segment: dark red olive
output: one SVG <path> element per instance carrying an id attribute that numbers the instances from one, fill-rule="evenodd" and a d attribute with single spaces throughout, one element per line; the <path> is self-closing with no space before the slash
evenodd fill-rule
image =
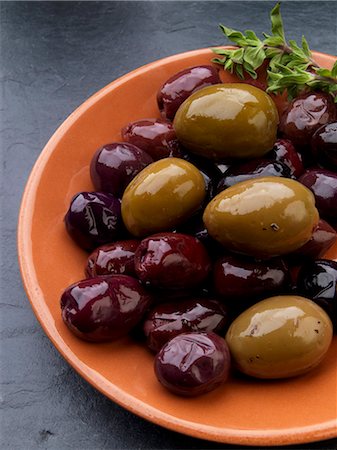
<path id="1" fill-rule="evenodd" d="M 335 167 L 333 168 L 337 169 L 337 122 L 324 125 L 317 130 L 312 137 L 311 142 L 311 147 L 314 158 L 320 162 L 320 163 L 328 168 Z"/>
<path id="2" fill-rule="evenodd" d="M 273 160 L 282 162 L 289 167 L 292 175 L 297 178 L 304 172 L 304 169 L 301 156 L 296 150 L 293 144 L 290 140 L 286 139 L 278 139 L 275 143 L 272 150 L 266 155 L 266 158 Z"/>
<path id="3" fill-rule="evenodd" d="M 181 157 L 181 151 L 179 143 L 176 137 L 176 134 L 172 124 L 164 120 L 158 119 L 142 119 L 129 124 L 122 129 L 122 136 L 124 140 L 140 148 L 150 155 L 154 161 L 172 156 L 177 157 Z"/>
<path id="4" fill-rule="evenodd" d="M 199 240 L 191 236 L 179 233 L 159 233 L 142 240 L 135 254 L 135 267 L 137 275 L 142 282 L 150 286 L 155 287 L 171 289 L 186 289 L 194 287 L 201 284 L 206 278 L 210 270 L 210 260 L 206 250 Z"/>
<path id="5" fill-rule="evenodd" d="M 229 187 L 240 182 L 250 180 L 248 179 L 272 176 L 291 178 L 291 171 L 289 167 L 280 161 L 270 161 L 263 159 L 255 159 L 248 162 L 230 167 L 224 174 L 218 185 L 217 191 L 220 192 Z"/>
<path id="6" fill-rule="evenodd" d="M 109 192 L 117 196 L 121 196 L 126 187 L 135 176 L 154 160 L 143 150 L 129 143 L 112 143 L 105 145 L 97 150 L 92 159 L 90 167 L 90 173 L 92 181 L 96 190 L 99 191 Z"/>
<path id="7" fill-rule="evenodd" d="M 311 299 L 322 307 L 326 311 L 334 325 L 335 331 L 337 331 L 337 262 L 335 261 L 323 259 L 321 259 L 305 264 L 298 273 L 297 286 L 299 294 Z"/>
<path id="8" fill-rule="evenodd" d="M 214 266 L 213 273 L 214 291 L 226 301 L 228 305 L 233 304 L 234 306 L 249 305 L 265 297 L 279 294 L 284 292 L 288 287 L 290 278 L 288 269 L 283 260 L 277 258 L 266 261 L 258 261 L 239 255 L 225 255 L 218 260 Z"/>
<path id="9" fill-rule="evenodd" d="M 195 396 L 203 394 L 216 388 L 226 381 L 228 377 L 230 368 L 230 353 L 227 345 L 224 339 L 212 332 L 196 333 L 186 333 L 176 336 L 165 344 L 155 358 L 155 373 L 160 383 L 174 394 L 185 396 Z"/>
<path id="10" fill-rule="evenodd" d="M 125 240 L 123 241 L 119 241 L 99 247 L 91 253 L 87 260 L 87 264 L 85 270 L 86 277 L 94 277 L 104 275 L 113 275 L 118 274 L 135 276 L 134 259 L 135 252 L 141 242 L 137 240 Z"/>
<path id="11" fill-rule="evenodd" d="M 176 112 L 181 104 L 193 93 L 199 89 L 214 84 L 222 83 L 217 70 L 215 67 L 208 65 L 202 65 L 189 68 L 183 70 L 170 77 L 162 86 L 157 95 L 157 101 L 159 109 L 164 117 L 172 121 Z"/>
<path id="12" fill-rule="evenodd" d="M 299 179 L 299 181 L 310 189 L 314 194 L 317 208 L 321 217 L 326 219 L 337 220 L 337 173 L 324 169 L 312 169 L 306 171 Z"/>
<path id="13" fill-rule="evenodd" d="M 295 262 L 304 260 L 309 259 L 316 259 L 324 256 L 327 251 L 336 241 L 337 232 L 326 222 L 322 219 L 320 219 L 317 225 L 314 229 L 313 234 L 311 238 L 304 246 L 289 254 L 289 262 Z"/>
<path id="14" fill-rule="evenodd" d="M 211 299 L 194 298 L 178 302 L 159 305 L 147 314 L 143 327 L 144 333 L 147 338 L 147 344 L 150 349 L 155 352 L 159 351 L 165 343 L 177 335 L 186 332 L 195 332 L 212 331 L 216 333 L 223 331 L 227 323 L 227 313 L 226 309 L 219 301 Z"/>
<path id="15" fill-rule="evenodd" d="M 90 251 L 99 246 L 113 241 L 120 238 L 125 232 L 125 230 L 121 215 L 121 201 L 111 194 L 98 192 L 80 192 L 74 196 L 64 219 L 66 228 L 69 234 L 78 245 L 84 249 Z"/>
<path id="16" fill-rule="evenodd" d="M 151 297 L 136 279 L 125 275 L 117 275 L 113 276 L 105 276 L 88 279 L 80 281 L 68 287 L 63 293 L 61 299 L 62 318 L 69 329 L 77 336 L 85 340 L 93 342 L 100 342 L 114 340 L 126 335 L 136 324 L 140 322 L 144 314 L 151 302 Z"/>
<path id="17" fill-rule="evenodd" d="M 311 138 L 315 131 L 323 125 L 336 120 L 337 114 L 336 106 L 331 95 L 323 92 L 309 92 L 299 96 L 292 101 L 281 117 L 280 122 L 279 129 L 283 137 L 292 141 L 296 148 L 301 149 L 308 148 L 309 151 Z"/>

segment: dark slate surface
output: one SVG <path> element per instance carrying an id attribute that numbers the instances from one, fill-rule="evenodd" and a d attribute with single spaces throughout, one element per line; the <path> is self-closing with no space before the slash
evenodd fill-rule
<path id="1" fill-rule="evenodd" d="M 156 59 L 182 51 L 225 43 L 217 28 L 218 21 L 240 29 L 252 28 L 258 33 L 269 30 L 268 13 L 274 2 L 1 2 L 1 158 L 1 289 L 1 449 L 8 449 L 192 449 L 235 448 L 233 447 L 195 439 L 162 429 L 131 414 L 108 400 L 77 375 L 52 346 L 34 316 L 22 286 L 16 257 L 16 227 L 18 210 L 24 186 L 33 164 L 52 133 L 76 107 L 97 90 L 124 73 Z M 336 2 L 284 2 L 282 8 L 288 36 L 300 40 L 302 33 L 306 35 L 312 48 L 328 53 L 336 53 Z M 300 446 L 299 448 L 336 449 L 336 440 Z"/>

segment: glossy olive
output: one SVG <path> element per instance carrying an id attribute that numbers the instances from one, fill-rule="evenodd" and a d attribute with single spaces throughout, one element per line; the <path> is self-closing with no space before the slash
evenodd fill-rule
<path id="1" fill-rule="evenodd" d="M 153 235 L 142 240 L 135 254 L 135 268 L 138 278 L 144 283 L 150 286 L 155 287 L 171 289 L 186 289 L 200 285 L 206 278 L 210 270 L 211 265 L 209 257 L 205 248 L 197 239 L 191 236 L 179 233 L 168 233 L 166 232 Z"/>
<path id="2" fill-rule="evenodd" d="M 144 314 L 151 302 L 151 297 L 136 279 L 125 275 L 115 275 L 113 276 L 103 276 L 80 281 L 68 287 L 63 293 L 61 299 L 62 318 L 69 329 L 77 336 L 85 340 L 93 342 L 100 342 L 114 340 L 126 335 L 136 324 L 140 322 Z"/>
<path id="3" fill-rule="evenodd" d="M 321 164 L 329 168 L 333 167 L 337 170 L 337 122 L 324 125 L 317 130 L 313 135 L 311 141 L 311 147 L 314 158 L 318 160 Z"/>
<path id="4" fill-rule="evenodd" d="M 266 158 L 273 160 L 279 161 L 287 165 L 291 171 L 291 174 L 297 178 L 304 172 L 304 168 L 301 155 L 296 150 L 292 142 L 288 139 L 277 139 L 274 145 L 272 150 L 266 155 Z"/>
<path id="5" fill-rule="evenodd" d="M 272 100 L 264 91 L 246 84 L 228 84 L 215 85 L 204 88 L 191 95 L 179 108 L 174 119 L 174 126 L 179 141 L 191 152 L 211 159 L 238 158 L 250 158 L 259 157 L 267 153 L 272 147 L 276 138 L 278 119 L 278 113 L 275 105 Z"/>
<path id="6" fill-rule="evenodd" d="M 146 315 L 143 327 L 144 333 L 147 338 L 147 345 L 153 352 L 158 352 L 166 342 L 179 334 L 187 332 L 196 332 L 211 331 L 218 334 L 223 331 L 227 323 L 227 312 L 225 307 L 217 300 L 199 298 L 190 298 L 190 299 L 177 302 L 159 305 L 155 307 Z"/>
<path id="7" fill-rule="evenodd" d="M 337 173 L 324 169 L 309 169 L 299 179 L 300 182 L 311 190 L 315 196 L 316 206 L 319 212 L 320 216 L 328 220 L 337 220 Z"/>
<path id="8" fill-rule="evenodd" d="M 327 313 L 332 321 L 336 331 L 337 331 L 337 262 L 335 261 L 323 259 L 319 259 L 308 263 L 302 266 L 298 274 L 297 283 L 297 289 L 300 294 L 309 298 L 322 307 Z"/>
<path id="9" fill-rule="evenodd" d="M 137 240 L 125 240 L 123 241 L 119 241 L 99 247 L 92 252 L 88 257 L 85 271 L 86 277 L 94 277 L 104 275 L 111 275 L 118 274 L 135 276 L 134 259 L 135 252 L 141 242 Z"/>
<path id="10" fill-rule="evenodd" d="M 224 174 L 218 185 L 217 191 L 220 192 L 227 188 L 240 182 L 255 178 L 274 176 L 290 178 L 292 176 L 290 168 L 285 164 L 279 161 L 270 161 L 258 158 L 245 163 L 231 166 Z"/>
<path id="11" fill-rule="evenodd" d="M 163 117 L 165 117 L 171 121 L 174 117 L 176 112 L 179 107 L 192 93 L 201 88 L 211 85 L 221 83 L 218 71 L 214 66 L 208 65 L 201 65 L 185 69 L 175 74 L 166 81 L 160 89 L 157 95 L 157 103 Z"/>
<path id="12" fill-rule="evenodd" d="M 177 139 L 175 131 L 171 123 L 161 119 L 143 119 L 131 123 L 124 127 L 121 132 L 124 140 L 138 147 L 143 150 L 152 157 L 154 161 L 172 156 L 181 156 L 181 151 L 179 143 Z"/>
<path id="13" fill-rule="evenodd" d="M 281 117 L 279 129 L 283 137 L 291 140 L 297 148 L 301 149 L 310 148 L 310 144 L 311 138 L 315 131 L 323 125 L 327 123 L 335 121 L 337 116 L 337 110 L 331 95 L 323 92 L 310 92 L 301 95 L 292 100 L 287 108 Z"/>
<path id="14" fill-rule="evenodd" d="M 64 219 L 66 228 L 69 234 L 78 245 L 84 249 L 90 251 L 99 246 L 120 238 L 125 232 L 125 230 L 121 215 L 121 201 L 111 194 L 98 192 L 80 192 L 74 196 Z"/>
<path id="15" fill-rule="evenodd" d="M 192 215 L 201 205 L 206 195 L 205 182 L 203 177 L 199 170 L 185 160 L 177 158 L 167 158 L 155 162 L 148 166 L 131 181 L 124 193 L 122 200 L 122 216 L 125 224 L 130 233 L 137 237 L 140 237 L 162 231 L 168 231 L 182 223 Z"/>
<path id="16" fill-rule="evenodd" d="M 300 183 L 291 179 L 276 177 L 267 177 L 254 179 L 239 183 L 221 192 L 210 202 L 205 210 L 203 218 L 209 234 L 228 249 L 257 257 L 271 257 L 288 253 L 302 246 L 310 239 L 313 229 L 318 223 L 318 213 L 315 207 L 314 197 L 312 193 Z"/>
<path id="17" fill-rule="evenodd" d="M 249 308 L 234 320 L 228 330 L 226 338 L 232 356 L 236 366 L 239 370 L 248 375 L 259 378 L 282 378 L 296 376 L 307 372 L 317 366 L 324 359 L 332 340 L 332 324 L 328 316 L 323 309 L 309 299 L 297 296 L 276 296 L 264 300 Z"/>
<path id="18" fill-rule="evenodd" d="M 124 190 L 131 180 L 143 169 L 148 165 L 154 161 L 146 152 L 131 144 L 127 143 L 114 143 L 105 145 L 97 150 L 91 161 L 90 169 L 90 173 L 92 181 L 96 190 L 99 191 L 109 192 L 118 196 L 123 195 Z"/>
<path id="19" fill-rule="evenodd" d="M 231 359 L 227 344 L 224 339 L 212 332 L 196 332 L 194 333 L 184 333 L 177 336 L 172 339 L 165 344 L 155 358 L 155 373 L 160 383 L 174 394 L 185 396 L 194 396 L 203 394 L 216 388 L 227 380 L 229 373 Z"/>

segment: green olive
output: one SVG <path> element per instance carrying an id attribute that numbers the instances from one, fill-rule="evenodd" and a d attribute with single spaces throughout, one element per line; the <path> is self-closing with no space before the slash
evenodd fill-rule
<path id="1" fill-rule="evenodd" d="M 290 179 L 278 177 L 262 177 L 241 182 L 221 192 L 209 203 L 204 212 L 203 219 L 209 234 L 228 249 L 257 257 L 266 258 L 289 253 L 305 244 L 311 238 L 313 229 L 318 222 L 319 218 L 312 192 L 299 182 Z"/>
<path id="2" fill-rule="evenodd" d="M 326 354 L 331 343 L 333 334 L 331 321 L 323 309 L 309 299 L 297 296 L 275 296 L 259 302 L 245 311 L 233 321 L 225 337 L 235 364 L 239 370 L 248 375 L 260 378 L 282 378 L 294 376 L 305 373 L 318 365 Z"/>
<path id="3" fill-rule="evenodd" d="M 151 164 L 141 171 L 131 182 L 125 190 L 122 200 L 122 217 L 126 227 L 130 233 L 137 237 L 141 237 L 158 232 L 170 230 L 185 221 L 202 203 L 206 194 L 205 181 L 200 171 L 192 164 L 182 159 L 176 158 L 165 158 Z"/>
<path id="4" fill-rule="evenodd" d="M 229 83 L 209 86 L 199 90 L 186 99 L 184 103 L 179 107 L 174 120 L 174 127 L 179 141 L 192 152 L 207 158 L 215 159 L 234 158 L 253 158 L 263 156 L 272 148 L 276 138 L 277 128 L 279 119 L 277 109 L 271 97 L 263 91 L 251 85 L 240 83 Z"/>

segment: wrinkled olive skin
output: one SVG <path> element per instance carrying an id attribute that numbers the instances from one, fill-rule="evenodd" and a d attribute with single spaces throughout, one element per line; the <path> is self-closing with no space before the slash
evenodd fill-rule
<path id="1" fill-rule="evenodd" d="M 317 130 L 313 135 L 311 141 L 311 149 L 315 159 L 319 161 L 322 165 L 328 168 L 332 167 L 337 171 L 337 122 L 324 125 Z"/>
<path id="2" fill-rule="evenodd" d="M 143 150 L 152 157 L 154 161 L 172 156 L 177 157 L 181 156 L 181 151 L 179 143 L 177 139 L 175 131 L 171 123 L 161 119 L 143 119 L 131 123 L 124 127 L 121 132 L 124 140 L 138 147 Z"/>
<path id="3" fill-rule="evenodd" d="M 317 225 L 319 218 L 312 193 L 300 183 L 291 179 L 276 177 L 264 177 L 241 182 L 219 193 L 208 205 L 204 212 L 203 219 L 210 236 L 221 243 L 226 249 L 260 258 L 265 258 L 282 255 L 291 252 L 305 244 L 311 237 L 313 229 Z"/>
<path id="4" fill-rule="evenodd" d="M 84 340 L 92 342 L 101 342 L 115 340 L 128 334 L 130 330 L 140 322 L 145 312 L 151 303 L 151 297 L 136 279 L 125 275 L 117 275 L 113 276 L 103 276 L 80 281 L 68 287 L 63 293 L 61 299 L 62 319 L 72 333 Z"/>
<path id="5" fill-rule="evenodd" d="M 337 110 L 331 95 L 321 92 L 310 92 L 301 95 L 292 100 L 287 108 L 281 117 L 279 129 L 283 137 L 292 141 L 296 148 L 301 149 L 310 148 L 310 144 L 311 138 L 315 131 L 323 125 L 327 123 L 335 121 L 337 117 Z"/>
<path id="6" fill-rule="evenodd" d="M 315 196 L 316 206 L 321 217 L 326 219 L 336 221 L 337 219 L 337 173 L 324 169 L 309 169 L 299 179 L 300 182 L 311 190 Z"/>
<path id="7" fill-rule="evenodd" d="M 64 219 L 67 231 L 74 241 L 83 249 L 90 251 L 99 246 L 120 238 L 125 232 L 125 230 L 121 215 L 121 201 L 111 194 L 98 192 L 80 192 L 74 196 Z"/>
<path id="8" fill-rule="evenodd" d="M 118 275 L 116 274 L 135 276 L 134 259 L 135 252 L 140 244 L 140 240 L 126 240 L 122 241 L 119 241 L 99 247 L 92 252 L 88 257 L 86 266 L 85 273 L 88 278 L 104 275 Z"/>
<path id="9" fill-rule="evenodd" d="M 301 155 L 296 150 L 292 142 L 288 139 L 277 139 L 274 145 L 272 150 L 266 155 L 266 158 L 284 163 L 288 166 L 290 170 L 292 175 L 297 178 L 304 172 L 304 167 L 302 161 Z"/>
<path id="10" fill-rule="evenodd" d="M 201 65 L 185 69 L 177 73 L 168 79 L 162 86 L 157 95 L 157 103 L 163 117 L 169 120 L 173 120 L 176 112 L 181 104 L 193 93 L 197 90 L 210 85 L 221 83 L 219 74 L 216 68 L 210 65 Z"/>
<path id="11" fill-rule="evenodd" d="M 226 340 L 236 367 L 242 372 L 253 377 L 269 379 L 285 378 L 304 374 L 318 365 L 326 355 L 332 340 L 332 324 L 328 316 L 323 309 L 309 299 L 297 296 L 276 296 L 264 300 L 254 305 L 245 311 L 233 321 L 226 335 Z"/>
<path id="12" fill-rule="evenodd" d="M 165 388 L 169 389 L 172 393 L 183 396 L 195 396 L 207 393 L 215 389 L 227 380 L 229 373 L 231 359 L 227 344 L 224 339 L 212 332 L 207 332 L 196 333 L 184 333 L 177 336 L 166 343 L 155 357 L 155 373 L 159 381 Z"/>
<path id="13" fill-rule="evenodd" d="M 179 334 L 189 332 L 207 332 L 211 331 L 220 334 L 224 329 L 227 323 L 227 313 L 226 309 L 219 301 L 210 299 L 201 299 L 191 298 L 184 301 L 159 305 L 147 314 L 143 326 L 144 333 L 147 339 L 147 344 L 150 349 L 157 353 L 163 346 L 168 341 Z"/>
<path id="14" fill-rule="evenodd" d="M 158 233 L 142 240 L 135 254 L 135 268 L 138 278 L 147 285 L 165 289 L 186 289 L 198 286 L 205 280 L 209 273 L 211 266 L 210 259 L 204 246 L 195 238 L 188 235 L 177 233 Z"/>
<path id="15" fill-rule="evenodd" d="M 90 170 L 91 179 L 97 191 L 102 191 L 111 193 L 117 196 L 121 196 L 129 182 L 142 170 L 154 160 L 145 152 L 132 144 L 126 143 L 111 143 L 105 145 L 97 150 L 91 161 Z"/>
<path id="16" fill-rule="evenodd" d="M 298 292 L 302 295 L 311 299 L 325 310 L 329 316 L 334 326 L 335 332 L 337 332 L 337 262 L 331 260 L 321 259 L 319 260 L 313 261 L 302 266 L 298 274 L 297 283 Z"/>
<path id="17" fill-rule="evenodd" d="M 126 227 L 131 234 L 137 237 L 141 237 L 158 232 L 172 230 L 190 217 L 202 204 L 206 195 L 205 181 L 199 170 L 185 160 L 177 158 L 167 158 L 153 163 L 147 167 L 133 179 L 126 189 L 122 199 L 122 216 Z"/>
<path id="18" fill-rule="evenodd" d="M 265 159 L 257 159 L 230 167 L 224 174 L 218 185 L 217 191 L 220 192 L 240 182 L 255 178 L 258 178 L 270 176 L 274 176 L 290 178 L 292 177 L 290 168 L 285 164 L 279 161 L 269 161 Z"/>
<path id="19" fill-rule="evenodd" d="M 275 105 L 270 97 L 263 91 L 247 84 L 229 83 L 210 86 L 197 91 L 189 97 L 179 108 L 174 119 L 174 127 L 179 141 L 191 152 L 204 157 L 217 160 L 229 158 L 239 159 L 261 157 L 272 148 L 276 138 L 278 119 L 278 113 Z"/>
<path id="20" fill-rule="evenodd" d="M 322 257 L 332 245 L 336 242 L 337 236 L 336 232 L 327 222 L 322 219 L 320 219 L 316 227 L 314 228 L 312 236 L 308 242 L 301 247 L 287 256 L 289 256 L 289 262 L 294 262 L 303 261 L 309 259 L 314 259 Z"/>
<path id="21" fill-rule="evenodd" d="M 215 264 L 213 270 L 213 280 L 215 293 L 222 297 L 226 304 L 238 308 L 247 307 L 253 303 L 269 296 L 284 293 L 289 286 L 290 278 L 289 272 L 287 266 L 282 260 L 277 258 L 266 261 L 259 261 L 239 255 L 227 255 L 220 258 Z"/>

